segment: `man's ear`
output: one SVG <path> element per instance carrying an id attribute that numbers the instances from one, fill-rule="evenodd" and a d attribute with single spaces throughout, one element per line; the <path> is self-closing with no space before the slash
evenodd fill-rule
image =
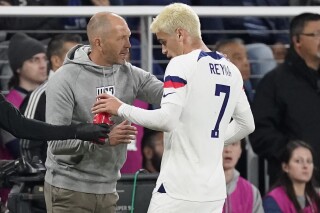
<path id="1" fill-rule="evenodd" d="M 101 39 L 98 37 L 94 39 L 94 45 L 100 50 L 102 50 L 101 43 Z"/>
<path id="2" fill-rule="evenodd" d="M 50 61 L 52 65 L 52 67 L 57 67 L 62 66 L 59 64 L 62 64 L 61 61 L 60 57 L 56 55 L 52 55 L 50 58 Z"/>
<path id="3" fill-rule="evenodd" d="M 294 44 L 295 45 L 300 45 L 300 36 L 298 35 L 296 35 L 292 37 L 292 41 Z"/>

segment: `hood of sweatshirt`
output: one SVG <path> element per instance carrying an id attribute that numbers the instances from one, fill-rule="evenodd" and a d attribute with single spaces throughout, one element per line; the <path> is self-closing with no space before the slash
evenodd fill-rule
<path id="1" fill-rule="evenodd" d="M 84 45 L 78 44 L 80 45 L 77 45 L 71 49 L 69 51 L 66 56 L 65 60 L 63 64 L 65 65 L 70 64 L 77 64 L 82 65 L 85 67 L 86 71 L 93 72 L 99 75 L 105 75 L 109 73 L 119 69 L 122 65 L 104 66 L 98 65 L 91 61 L 89 57 L 89 55 L 91 51 L 91 47 L 88 45 Z"/>

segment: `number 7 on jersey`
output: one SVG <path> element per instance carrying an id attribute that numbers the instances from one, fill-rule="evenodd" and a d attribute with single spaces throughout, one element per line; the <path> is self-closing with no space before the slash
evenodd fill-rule
<path id="1" fill-rule="evenodd" d="M 225 95 L 222 106 L 221 107 L 215 126 L 211 133 L 211 138 L 219 138 L 219 129 L 220 123 L 224 114 L 228 101 L 230 93 L 230 86 L 218 84 L 216 84 L 215 96 L 220 96 L 221 93 L 225 93 Z"/>

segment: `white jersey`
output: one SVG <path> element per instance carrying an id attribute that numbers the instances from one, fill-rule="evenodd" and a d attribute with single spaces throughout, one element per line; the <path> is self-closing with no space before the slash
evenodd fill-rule
<path id="1" fill-rule="evenodd" d="M 156 190 L 162 183 L 166 192 L 170 196 L 174 198 L 192 201 L 214 201 L 221 200 L 226 198 L 226 186 L 224 173 L 222 165 L 222 154 L 228 127 L 232 117 L 249 110 L 251 116 L 250 106 L 243 90 L 243 81 L 239 70 L 221 54 L 216 52 L 204 52 L 200 50 L 195 50 L 190 53 L 173 58 L 168 65 L 166 71 L 164 79 L 164 92 L 161 104 L 161 108 L 167 105 L 175 105 L 180 106 L 181 112 L 174 127 L 164 134 L 164 152 L 161 165 L 161 169 L 157 183 Z M 119 110 L 121 115 L 132 121 L 150 128 L 162 122 L 163 118 L 159 118 L 155 123 L 156 117 L 147 122 L 148 117 L 152 117 L 150 113 L 141 114 L 136 111 L 132 111 L 124 109 Z M 174 118 L 177 112 L 170 112 Z M 236 135 L 238 131 L 229 131 Z M 248 119 L 253 123 L 252 116 Z"/>

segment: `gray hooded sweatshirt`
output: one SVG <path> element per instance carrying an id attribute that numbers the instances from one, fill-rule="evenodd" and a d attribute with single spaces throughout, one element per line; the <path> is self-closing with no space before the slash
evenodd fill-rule
<path id="1" fill-rule="evenodd" d="M 115 65 L 111 67 L 105 67 L 94 64 L 89 58 L 90 46 L 86 46 L 78 45 L 69 51 L 63 65 L 49 81 L 46 92 L 46 122 L 59 125 L 68 125 L 72 123 L 87 122 L 93 122 L 93 116 L 91 109 L 96 100 L 97 95 L 104 91 L 108 91 L 125 103 L 132 104 L 135 99 L 139 99 L 152 104 L 160 104 L 163 91 L 163 83 L 155 78 L 152 74 L 130 64 L 126 62 L 124 65 Z M 104 145 L 97 145 L 87 141 L 83 141 L 75 139 L 60 141 L 49 141 L 48 145 L 46 165 L 47 169 L 45 181 L 54 186 L 75 191 L 88 193 L 101 194 L 111 193 L 116 191 L 116 182 L 120 177 L 120 169 L 123 165 L 126 159 L 127 144 L 121 144 L 116 146 Z M 122 118 L 113 116 L 112 120 L 117 124 L 123 121 Z"/>

